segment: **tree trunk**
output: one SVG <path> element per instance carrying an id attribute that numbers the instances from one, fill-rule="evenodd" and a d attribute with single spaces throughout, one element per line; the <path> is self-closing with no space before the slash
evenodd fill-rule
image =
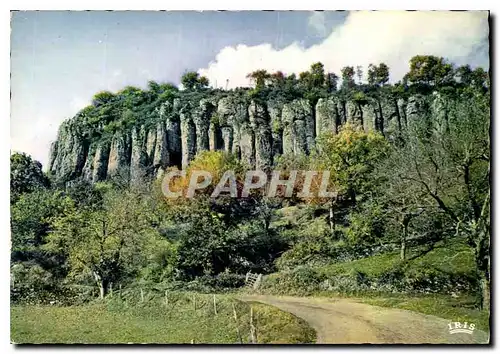
<path id="1" fill-rule="evenodd" d="M 106 280 L 102 279 L 101 280 L 99 284 L 100 290 L 100 298 L 103 299 L 107 295 L 108 287 L 108 282 Z"/>
<path id="2" fill-rule="evenodd" d="M 335 199 L 332 199 L 332 200 L 329 207 L 329 217 L 330 231 L 332 235 L 334 234 L 335 226 L 335 218 L 334 213 Z"/>
<path id="3" fill-rule="evenodd" d="M 406 257 L 406 239 L 407 238 L 403 237 L 401 242 L 400 257 L 402 261 L 404 261 Z"/>
<path id="4" fill-rule="evenodd" d="M 402 261 L 404 261 L 406 257 L 406 243 L 408 235 L 408 229 L 409 223 L 411 219 L 411 214 L 406 214 L 403 218 L 402 227 L 403 225 L 403 231 L 401 240 L 401 244 L 400 257 Z"/>
<path id="5" fill-rule="evenodd" d="M 264 221 L 264 223 L 265 231 L 268 232 L 270 227 L 271 217 L 269 216 L 265 216 Z"/>
<path id="6" fill-rule="evenodd" d="M 108 284 L 109 284 L 108 280 L 103 278 L 98 272 L 94 271 L 93 274 L 96 282 L 98 286 L 100 291 L 100 296 L 99 294 L 100 299 L 104 299 L 105 295 L 106 296 L 108 289 Z"/>
<path id="7" fill-rule="evenodd" d="M 348 196 L 350 201 L 351 201 L 351 205 L 354 206 L 356 205 L 356 193 L 354 189 L 350 187 L 349 187 L 347 191 Z"/>
<path id="8" fill-rule="evenodd" d="M 488 278 L 486 277 L 482 277 L 480 281 L 481 291 L 481 308 L 485 310 L 488 310 L 490 306 L 490 282 Z"/>

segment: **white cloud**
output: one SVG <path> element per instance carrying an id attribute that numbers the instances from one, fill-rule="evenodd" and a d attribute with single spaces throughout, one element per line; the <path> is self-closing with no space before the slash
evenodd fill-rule
<path id="1" fill-rule="evenodd" d="M 339 74 L 341 67 L 348 65 L 352 66 L 361 65 L 366 69 L 369 63 L 385 62 L 391 69 L 391 81 L 398 81 L 408 70 L 408 62 L 411 57 L 418 54 L 443 56 L 454 62 L 463 63 L 469 56 L 474 54 L 488 37 L 488 12 L 433 12 L 381 11 L 376 12 L 362 11 L 350 13 L 343 24 L 333 29 L 324 41 L 306 49 L 295 43 L 278 51 L 268 44 L 254 46 L 238 45 L 234 47 L 224 47 L 207 67 L 200 69 L 199 73 L 208 77 L 212 84 L 229 80 L 229 87 L 248 86 L 249 82 L 245 75 L 260 68 L 270 71 L 280 70 L 289 74 L 307 70 L 313 62 L 321 61 L 325 65 L 325 69 Z"/>
<path id="2" fill-rule="evenodd" d="M 320 11 L 315 11 L 309 16 L 308 21 L 308 26 L 313 30 L 315 34 L 321 37 L 323 37 L 327 35 L 327 30 L 325 20 L 325 16 L 324 12 Z"/>

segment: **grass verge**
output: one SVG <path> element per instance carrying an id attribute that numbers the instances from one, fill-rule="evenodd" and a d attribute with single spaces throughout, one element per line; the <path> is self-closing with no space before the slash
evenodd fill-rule
<path id="1" fill-rule="evenodd" d="M 217 315 L 213 306 L 213 296 L 200 294 L 171 294 L 168 306 L 160 301 L 147 301 L 143 303 L 131 303 L 123 300 L 115 299 L 79 306 L 58 307 L 54 306 L 11 306 L 11 341 L 15 343 L 83 343 L 87 344 L 116 343 L 205 343 L 229 344 L 249 343 L 250 325 L 250 306 L 254 308 L 254 325 L 256 329 L 258 343 L 312 343 L 315 339 L 315 333 L 304 321 L 268 305 L 244 303 L 222 295 L 216 297 Z M 235 309 L 237 314 L 237 321 L 234 317 Z"/>

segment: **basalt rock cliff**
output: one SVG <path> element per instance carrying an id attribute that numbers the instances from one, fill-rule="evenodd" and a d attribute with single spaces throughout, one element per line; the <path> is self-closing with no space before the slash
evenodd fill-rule
<path id="1" fill-rule="evenodd" d="M 51 147 L 48 169 L 57 181 L 66 182 L 80 178 L 95 182 L 101 181 L 121 175 L 132 180 L 160 176 L 163 171 L 170 166 L 185 168 L 198 152 L 206 150 L 223 150 L 236 154 L 251 167 L 265 170 L 270 168 L 280 154 L 309 154 L 314 147 L 318 136 L 326 131 L 338 132 L 343 125 L 349 123 L 367 131 L 377 130 L 389 139 L 405 128 L 410 121 L 430 114 L 434 116 L 446 116 L 447 101 L 438 94 L 417 94 L 404 98 L 385 97 L 366 97 L 362 100 L 346 99 L 335 93 L 318 99 L 314 104 L 303 97 L 289 100 L 271 99 L 266 100 L 254 99 L 229 91 L 216 94 L 209 92 L 197 98 L 185 99 L 177 97 L 153 103 L 147 120 L 138 117 L 119 129 L 110 130 L 105 134 L 90 134 L 84 131 L 81 113 L 66 121 L 60 126 L 57 138 Z M 106 125 L 98 122 L 102 131 L 106 131 Z"/>

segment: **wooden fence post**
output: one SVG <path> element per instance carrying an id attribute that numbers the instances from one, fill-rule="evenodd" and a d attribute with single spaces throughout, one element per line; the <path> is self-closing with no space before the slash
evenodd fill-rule
<path id="1" fill-rule="evenodd" d="M 232 306 L 233 312 L 233 316 L 235 320 L 236 325 L 236 329 L 240 345 L 241 343 L 242 345 L 242 341 L 241 332 L 240 334 L 238 319 L 236 309 L 233 301 Z"/>
<path id="2" fill-rule="evenodd" d="M 169 302 L 168 301 L 168 292 L 166 289 L 165 294 L 165 304 L 167 307 Z"/>
<path id="3" fill-rule="evenodd" d="M 217 314 L 217 309 L 216 300 L 216 296 L 214 293 L 213 297 L 214 313 L 216 316 Z"/>
<path id="4" fill-rule="evenodd" d="M 196 312 L 196 296 L 194 292 L 193 294 L 193 301 L 194 309 Z"/>
<path id="5" fill-rule="evenodd" d="M 256 333 L 255 328 L 253 322 L 253 307 L 250 307 L 250 335 L 251 343 L 254 344 L 256 343 Z"/>
<path id="6" fill-rule="evenodd" d="M 253 285 L 253 289 L 257 289 L 259 286 L 262 278 L 262 274 L 259 274 L 255 281 Z"/>
<path id="7" fill-rule="evenodd" d="M 144 302 L 144 295 L 142 287 L 141 290 L 141 302 Z"/>

